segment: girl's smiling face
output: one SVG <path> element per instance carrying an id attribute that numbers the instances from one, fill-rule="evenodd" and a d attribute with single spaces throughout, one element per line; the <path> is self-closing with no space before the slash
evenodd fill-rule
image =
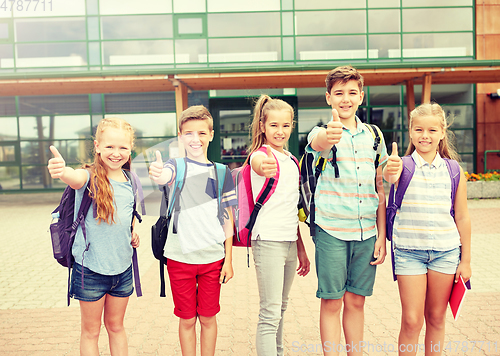
<path id="1" fill-rule="evenodd" d="M 290 137 L 293 125 L 292 120 L 291 114 L 289 110 L 270 110 L 267 115 L 266 124 L 260 123 L 260 127 L 266 138 L 266 143 L 274 149 L 280 152 L 284 153 L 284 147 Z"/>
<path id="2" fill-rule="evenodd" d="M 435 156 L 440 142 L 444 137 L 445 133 L 441 120 L 438 116 L 420 116 L 412 119 L 410 133 L 410 138 L 416 150 L 424 159 L 428 158 L 432 160 Z"/>
<path id="3" fill-rule="evenodd" d="M 107 127 L 102 133 L 99 141 L 94 141 L 95 149 L 96 153 L 100 154 L 100 156 L 108 172 L 113 171 L 121 170 L 122 166 L 129 160 L 132 148 L 132 137 L 128 131 L 119 128 Z"/>

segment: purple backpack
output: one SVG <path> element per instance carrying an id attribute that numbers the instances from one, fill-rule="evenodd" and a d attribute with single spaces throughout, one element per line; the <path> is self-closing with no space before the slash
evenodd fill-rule
<path id="1" fill-rule="evenodd" d="M 72 253 L 72 248 L 78 227 L 81 225 L 85 243 L 88 247 L 86 236 L 85 219 L 93 200 L 89 195 L 90 191 L 87 183 L 86 191 L 83 195 L 81 204 L 76 218 L 74 215 L 75 208 L 75 190 L 69 186 L 66 187 L 61 198 L 60 203 L 52 213 L 53 222 L 50 225 L 50 231 L 54 257 L 60 265 L 68 268 L 68 291 L 67 295 L 68 307 L 70 303 L 70 296 L 69 292 L 70 286 L 70 271 L 73 265 L 74 261 Z M 137 199 L 141 201 L 142 214 L 145 214 L 145 209 L 142 189 L 141 185 L 137 183 L 139 179 L 135 173 L 125 170 L 127 177 L 131 180 L 134 196 L 133 215 L 131 224 L 135 216 L 142 223 L 141 215 L 137 212 L 136 207 Z M 142 292 L 140 282 L 136 248 L 134 248 L 132 258 L 134 279 L 137 296 L 142 296 Z M 82 288 L 84 287 L 83 282 L 83 272 L 82 275 Z"/>
<path id="2" fill-rule="evenodd" d="M 386 213 L 386 238 L 391 241 L 391 254 L 394 280 L 396 280 L 396 276 L 394 272 L 394 251 L 392 239 L 394 221 L 397 211 L 401 206 L 405 193 L 412 178 L 415 170 L 415 162 L 411 156 L 402 156 L 403 167 L 396 191 L 393 183 L 391 186 Z M 443 158 L 447 166 L 451 180 L 451 204 L 450 213 L 454 218 L 454 204 L 456 192 L 460 181 L 460 167 L 457 161 L 451 159 Z"/>

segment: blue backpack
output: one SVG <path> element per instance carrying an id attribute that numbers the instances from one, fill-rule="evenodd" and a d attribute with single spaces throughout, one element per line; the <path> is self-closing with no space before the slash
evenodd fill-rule
<path id="1" fill-rule="evenodd" d="M 86 237 L 85 219 L 88 212 L 93 201 L 89 194 L 90 190 L 87 183 L 85 188 L 86 192 L 83 195 L 80 207 L 76 217 L 74 216 L 75 206 L 75 190 L 68 185 L 65 189 L 63 193 L 59 204 L 52 213 L 53 222 L 50 225 L 50 231 L 54 257 L 60 265 L 68 268 L 68 284 L 67 301 L 69 307 L 70 301 L 70 275 L 74 260 L 72 253 L 72 248 L 78 227 L 81 226 L 85 242 L 88 248 Z M 141 216 L 136 210 L 137 200 L 140 201 L 143 215 L 145 214 L 145 210 L 142 187 L 136 174 L 128 170 L 124 170 L 125 174 L 131 180 L 134 196 L 133 214 L 131 224 L 135 216 L 139 222 L 143 222 Z M 136 249 L 134 247 L 132 260 L 133 264 L 133 272 L 136 291 L 138 297 L 142 296 Z M 82 288 L 84 287 L 82 273 Z"/>
<path id="2" fill-rule="evenodd" d="M 393 183 L 391 186 L 386 213 L 386 238 L 391 241 L 391 252 L 393 275 L 394 280 L 396 280 L 394 260 L 394 251 L 392 238 L 393 232 L 394 221 L 398 210 L 401 206 L 404 196 L 415 171 L 415 162 L 411 156 L 402 156 L 403 167 L 396 191 Z M 443 158 L 447 166 L 451 180 L 451 202 L 450 215 L 454 217 L 454 204 L 456 192 L 460 181 L 460 167 L 457 161 L 451 159 Z"/>
<path id="3" fill-rule="evenodd" d="M 186 179 L 187 167 L 186 158 L 175 158 L 176 170 L 176 174 L 175 181 L 170 189 L 166 186 L 160 186 L 163 195 L 160 208 L 160 216 L 156 223 L 152 226 L 151 235 L 152 236 L 151 243 L 154 257 L 159 260 L 160 278 L 160 297 L 166 297 L 165 288 L 165 275 L 164 266 L 167 262 L 164 256 L 164 248 L 166 243 L 169 224 L 173 217 L 173 233 L 177 234 L 177 229 L 178 217 L 181 209 L 180 202 L 180 194 L 183 188 Z M 223 224 L 224 214 L 221 208 L 221 204 L 223 189 L 227 167 L 223 164 L 211 162 L 215 168 L 215 177 L 217 184 L 218 215 L 221 225 Z M 170 190 L 173 193 L 169 194 Z"/>

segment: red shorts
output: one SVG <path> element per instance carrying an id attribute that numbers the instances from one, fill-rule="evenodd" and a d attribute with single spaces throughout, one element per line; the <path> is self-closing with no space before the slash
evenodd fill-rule
<path id="1" fill-rule="evenodd" d="M 209 264 L 188 264 L 168 259 L 167 265 L 174 305 L 174 314 L 180 318 L 185 319 L 190 319 L 199 315 L 208 317 L 215 316 L 220 310 L 220 306 L 219 302 L 221 285 L 219 282 L 220 274 L 224 260 L 217 261 Z"/>

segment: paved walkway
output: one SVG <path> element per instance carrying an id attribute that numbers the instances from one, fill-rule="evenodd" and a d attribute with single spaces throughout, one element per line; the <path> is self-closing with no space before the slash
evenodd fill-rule
<path id="1" fill-rule="evenodd" d="M 50 213 L 57 204 L 61 194 L 25 194 L 21 195 L 0 195 L 0 214 L 2 225 L 0 240 L 0 355 L 10 356 L 63 355 L 79 355 L 79 339 L 80 317 L 78 302 L 72 301 L 71 307 L 66 307 L 67 271 L 54 261 L 47 229 L 50 222 Z M 454 322 L 449 311 L 447 318 L 445 346 L 449 346 L 444 355 L 500 355 L 500 200 L 469 200 L 469 206 L 472 219 L 473 235 L 472 249 L 473 289 L 468 295 L 459 320 Z M 142 239 L 139 257 L 144 297 L 131 297 L 125 320 L 129 341 L 130 355 L 181 355 L 177 332 L 178 320 L 174 315 L 170 292 L 165 299 L 159 297 L 158 267 L 150 251 L 149 230 L 157 217 L 147 216 L 137 229 Z M 235 278 L 222 287 L 221 304 L 222 309 L 218 317 L 219 333 L 216 355 L 255 355 L 255 332 L 258 315 L 258 295 L 254 267 L 246 268 L 246 248 L 234 248 L 234 262 Z M 400 302 L 396 283 L 392 282 L 390 260 L 378 269 L 374 295 L 367 299 L 365 311 L 365 355 L 396 355 L 400 315 Z M 291 293 L 289 307 L 286 313 L 285 330 L 286 355 L 321 355 L 319 345 L 319 301 L 315 296 L 317 282 L 313 265 L 312 271 L 307 277 L 296 277 Z M 109 355 L 106 331 L 103 327 L 99 344 L 101 355 Z M 310 259 L 314 263 L 314 246 L 304 229 L 306 246 Z"/>

